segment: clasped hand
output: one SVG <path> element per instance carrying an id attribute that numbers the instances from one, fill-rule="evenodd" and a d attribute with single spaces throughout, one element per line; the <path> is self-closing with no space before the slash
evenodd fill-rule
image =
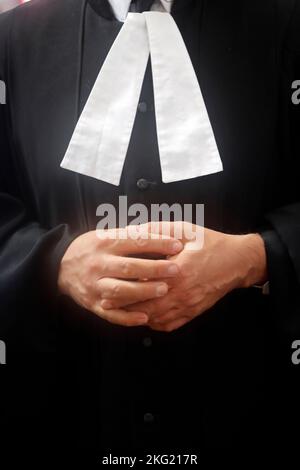
<path id="1" fill-rule="evenodd" d="M 147 325 L 152 329 L 169 332 L 179 328 L 207 310 L 233 289 L 246 287 L 266 281 L 266 255 L 263 241 L 259 234 L 239 235 L 230 235 L 203 228 L 203 243 L 202 237 L 191 239 L 190 233 L 198 234 L 197 227 L 185 222 L 163 222 L 146 224 L 137 228 L 134 238 L 130 235 L 129 228 L 115 230 L 92 231 L 80 236 L 71 243 L 62 260 L 59 274 L 58 285 L 61 292 L 72 297 L 75 302 L 109 322 L 125 326 Z M 178 224 L 182 224 L 182 230 L 178 231 Z M 181 239 L 177 239 L 179 231 L 182 235 Z M 184 237 L 187 232 L 189 237 Z"/>

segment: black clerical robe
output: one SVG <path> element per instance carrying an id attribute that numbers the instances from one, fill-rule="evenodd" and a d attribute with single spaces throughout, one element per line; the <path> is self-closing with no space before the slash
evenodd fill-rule
<path id="1" fill-rule="evenodd" d="M 183 35 L 201 86 L 224 166 L 224 172 L 169 184 L 162 184 L 156 133 L 151 64 L 147 70 L 120 186 L 116 187 L 60 168 L 60 164 L 77 121 L 103 62 L 122 24 L 115 19 L 106 0 L 39 0 L 24 5 L 0 17 L 0 77 L 7 85 L 7 105 L 0 105 L 0 303 L 0 338 L 7 343 L 7 364 L 2 388 L 5 398 L 2 413 L 8 442 L 29 442 L 55 449 L 85 449 L 90 456 L 116 449 L 179 451 L 231 448 L 264 449 L 282 441 L 291 430 L 297 408 L 292 395 L 298 372 L 291 362 L 291 342 L 300 337 L 299 285 L 300 277 L 299 123 L 300 107 L 292 103 L 292 82 L 300 78 L 300 9 L 298 0 L 213 0 L 175 0 L 172 13 Z M 208 312 L 172 334 L 151 331 L 145 327 L 125 328 L 106 323 L 58 293 L 57 278 L 60 261 L 67 247 L 77 235 L 96 228 L 96 207 L 103 203 L 117 204 L 120 195 L 128 196 L 128 204 L 140 202 L 148 207 L 153 203 L 205 204 L 205 226 L 228 233 L 261 232 L 266 244 L 271 295 L 265 296 L 256 288 L 234 290 Z"/>

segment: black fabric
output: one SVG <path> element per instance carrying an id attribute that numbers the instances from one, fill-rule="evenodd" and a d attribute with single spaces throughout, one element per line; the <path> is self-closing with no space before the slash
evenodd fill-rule
<path id="1" fill-rule="evenodd" d="M 94 10 L 103 17 L 107 19 L 114 20 L 116 20 L 112 9 L 110 4 L 108 0 L 87 0 Z M 174 0 L 172 4 L 172 7 L 171 11 L 175 13 L 180 10 L 183 10 L 189 7 L 194 0 Z"/>
<path id="2" fill-rule="evenodd" d="M 88 0 L 88 2 L 97 13 L 102 15 L 102 17 L 112 20 L 113 19 L 115 19 L 114 13 L 108 0 Z"/>
<path id="3" fill-rule="evenodd" d="M 130 11 L 135 12 L 142 12 L 150 10 L 154 2 L 154 0 L 132 0 L 131 4 L 130 5 Z"/>
<path id="4" fill-rule="evenodd" d="M 101 453 L 123 449 L 133 452 L 168 451 L 203 452 L 209 449 L 243 449 L 257 454 L 260 447 L 268 454 L 298 438 L 292 423 L 298 423 L 297 391 L 298 369 L 291 364 L 291 343 L 300 336 L 299 305 L 299 141 L 298 136 L 300 108 L 291 103 L 291 83 L 300 77 L 299 1 L 216 1 L 176 0 L 172 11 L 189 51 L 205 99 L 224 165 L 224 172 L 177 183 L 162 184 L 156 133 L 151 65 L 149 61 L 140 101 L 147 104 L 147 113 L 138 111 L 120 185 L 116 187 L 61 169 L 60 165 L 75 125 L 103 62 L 122 24 L 115 19 L 107 1 L 59 0 L 34 0 L 0 17 L 0 79 L 7 83 L 8 104 L 0 107 L 1 190 L 0 205 L 0 339 L 6 340 L 8 365 L 4 372 L 6 399 L 1 401 L 5 442 L 27 445 L 27 452 L 46 447 L 48 456 L 61 447 L 69 456 L 81 451 L 87 456 L 98 458 Z M 97 222 L 96 209 L 101 202 L 117 206 L 120 195 L 127 195 L 130 203 L 205 203 L 205 226 L 230 233 L 262 232 L 267 248 L 271 295 L 263 297 L 257 289 L 235 290 L 204 315 L 172 334 L 152 332 L 144 328 L 127 329 L 105 323 L 58 293 L 56 283 L 60 260 L 66 247 L 78 234 L 95 228 Z M 136 184 L 141 177 L 154 183 L 142 192 Z M 145 413 L 154 414 L 154 423 L 144 422 Z M 142 340 L 152 338 L 152 347 L 146 348 Z"/>

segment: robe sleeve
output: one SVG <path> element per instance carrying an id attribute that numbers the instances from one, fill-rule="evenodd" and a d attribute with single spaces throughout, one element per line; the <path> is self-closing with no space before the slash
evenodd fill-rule
<path id="1" fill-rule="evenodd" d="M 57 285 L 58 272 L 61 259 L 69 244 L 79 234 L 71 233 L 68 225 L 62 224 L 49 230 L 44 229 L 35 218 L 33 211 L 25 201 L 21 191 L 12 148 L 13 123 L 10 122 L 9 101 L 9 93 L 6 93 L 6 104 L 0 104 L 0 305 L 0 338 L 8 343 L 25 344 L 37 351 L 54 347 L 57 322 L 54 307 L 59 296 Z M 2 102 L 3 100 L 3 82 L 9 90 L 8 67 L 6 56 L 7 40 L 9 33 L 9 27 L 13 16 L 11 11 L 0 16 L 0 79 L 2 83 Z"/>
<path id="2" fill-rule="evenodd" d="M 293 90 L 292 85 L 296 80 L 300 80 L 300 12 L 299 1 L 296 1 L 294 11 L 291 17 L 281 53 L 280 100 L 281 104 L 279 128 L 283 161 L 282 175 L 289 183 L 288 194 L 282 194 L 283 205 L 265 215 L 266 227 L 260 232 L 266 245 L 271 299 L 273 303 L 275 316 L 279 321 L 280 325 L 291 339 L 297 339 L 300 333 L 300 201 L 300 104 L 296 105 L 292 99 Z"/>

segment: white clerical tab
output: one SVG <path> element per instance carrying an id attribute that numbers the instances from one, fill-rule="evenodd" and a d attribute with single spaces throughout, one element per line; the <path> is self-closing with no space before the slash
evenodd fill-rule
<path id="1" fill-rule="evenodd" d="M 109 2 L 113 10 L 115 16 L 119 21 L 124 22 L 127 16 L 130 7 L 131 1 L 132 0 L 109 0 Z"/>
<path id="2" fill-rule="evenodd" d="M 62 163 L 62 167 L 115 185 L 119 185 L 131 135 L 148 60 L 150 53 L 152 66 L 157 133 L 163 183 L 168 183 L 197 177 L 223 171 L 222 163 L 200 87 L 189 55 L 177 25 L 170 14 L 158 12 L 145 12 L 143 13 L 129 13 L 125 22 L 112 47 L 100 71 L 93 88 L 77 124 Z"/>

